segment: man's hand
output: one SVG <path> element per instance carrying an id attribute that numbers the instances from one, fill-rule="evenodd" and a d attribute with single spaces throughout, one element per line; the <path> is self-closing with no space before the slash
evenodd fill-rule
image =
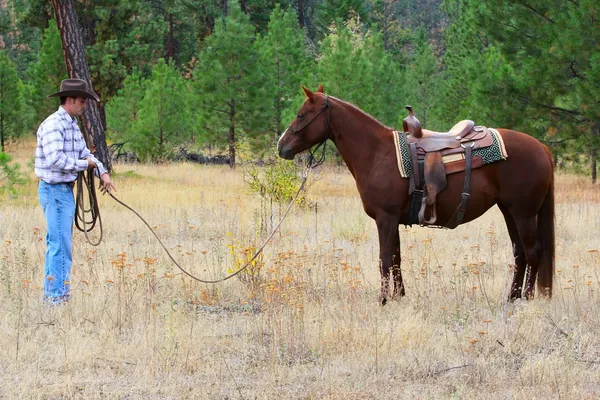
<path id="1" fill-rule="evenodd" d="M 111 181 L 110 177 L 108 173 L 104 173 L 101 177 L 100 189 L 103 194 L 109 193 L 113 190 L 117 191 L 114 185 Z"/>
<path id="2" fill-rule="evenodd" d="M 92 169 L 96 168 L 96 165 L 94 161 L 92 161 L 91 157 L 89 157 L 86 159 L 88 163 L 88 169 Z"/>

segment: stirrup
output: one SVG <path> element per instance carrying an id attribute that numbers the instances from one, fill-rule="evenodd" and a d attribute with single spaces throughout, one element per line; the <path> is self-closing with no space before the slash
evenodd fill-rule
<path id="1" fill-rule="evenodd" d="M 419 212 L 418 219 L 419 217 L 419 223 L 423 225 L 432 225 L 436 222 L 437 218 L 436 211 L 436 206 L 435 202 L 432 206 L 431 212 L 431 216 L 429 220 L 425 220 L 425 213 L 427 206 L 427 196 L 425 196 L 424 198 L 423 196 L 421 208 Z"/>

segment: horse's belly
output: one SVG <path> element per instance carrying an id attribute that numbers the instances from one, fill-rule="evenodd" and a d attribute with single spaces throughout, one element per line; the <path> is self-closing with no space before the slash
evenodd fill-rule
<path id="1" fill-rule="evenodd" d="M 471 221 L 479 217 L 496 204 L 498 196 L 498 189 L 494 183 L 494 179 L 489 179 L 493 169 L 489 166 L 478 169 L 472 171 L 468 200 L 465 214 L 463 219 L 463 223 Z M 443 225 L 450 220 L 458 208 L 460 204 L 464 187 L 464 173 L 455 173 L 447 176 L 447 188 L 438 195 L 436 201 L 437 224 Z"/>

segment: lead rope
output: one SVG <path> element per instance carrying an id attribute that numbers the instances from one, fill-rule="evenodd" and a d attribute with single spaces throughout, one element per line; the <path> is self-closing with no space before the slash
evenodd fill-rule
<path id="1" fill-rule="evenodd" d="M 239 274 L 249 267 L 252 263 L 260 254 L 278 230 L 302 191 L 303 191 L 308 178 L 308 174 L 312 166 L 313 158 L 310 157 L 303 175 L 302 181 L 299 188 L 289 204 L 279 222 L 261 246 L 244 266 L 235 272 L 223 278 L 215 280 L 207 280 L 201 279 L 193 275 L 180 266 L 168 250 L 156 233 L 145 219 L 136 211 L 109 192 L 109 196 L 136 215 L 149 229 L 158 241 L 173 263 L 187 276 L 201 283 L 212 284 L 223 282 Z M 85 214 L 88 213 L 92 214 L 92 221 L 90 221 L 91 228 L 87 230 L 80 228 L 76 220 L 76 224 L 79 230 L 85 232 L 87 239 L 87 233 L 94 227 L 96 219 L 100 222 L 100 239 L 97 244 L 91 243 L 88 237 L 88 242 L 96 246 L 99 244 L 102 238 L 102 225 L 97 202 L 96 194 L 93 181 L 94 177 L 93 173 L 88 175 L 87 180 L 81 172 L 78 177 L 78 183 L 77 204 L 79 204 L 79 197 L 83 198 L 83 191 L 81 190 L 84 180 L 90 197 L 90 209 L 86 211 L 83 205 L 77 207 L 77 218 L 79 218 L 79 209 L 81 209 L 85 227 Z"/>
<path id="2" fill-rule="evenodd" d="M 76 181 L 77 186 L 77 190 L 75 212 L 75 224 L 78 230 L 84 232 L 87 242 L 93 246 L 97 246 L 101 243 L 103 236 L 102 222 L 98 205 L 96 192 L 94 184 L 94 170 L 87 170 L 87 179 L 85 174 L 82 170 L 78 173 L 78 177 Z M 99 225 L 99 237 L 96 241 L 92 241 L 88 233 L 92 231 L 96 225 L 97 221 Z M 84 193 L 84 184 L 87 190 L 89 208 L 85 208 Z M 89 217 L 89 222 L 87 219 Z"/>

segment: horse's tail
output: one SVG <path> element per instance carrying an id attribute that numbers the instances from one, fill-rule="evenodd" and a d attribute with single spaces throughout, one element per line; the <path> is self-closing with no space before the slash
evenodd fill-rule
<path id="1" fill-rule="evenodd" d="M 546 196 L 537 216 L 537 221 L 538 233 L 541 246 L 541 255 L 538 273 L 538 291 L 548 297 L 552 297 L 553 280 L 555 269 L 555 209 L 554 186 L 554 165 L 552 155 L 548 148 L 544 145 L 544 149 L 549 159 L 550 165 L 550 184 Z"/>

